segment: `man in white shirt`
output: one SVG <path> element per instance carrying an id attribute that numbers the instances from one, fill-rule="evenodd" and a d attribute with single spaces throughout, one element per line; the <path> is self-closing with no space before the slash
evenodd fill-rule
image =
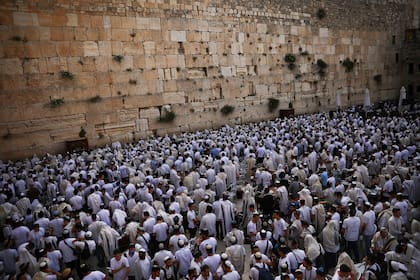
<path id="1" fill-rule="evenodd" d="M 250 280 L 259 280 L 259 272 L 261 268 L 265 268 L 265 269 L 269 270 L 269 266 L 262 261 L 262 255 L 260 252 L 256 252 L 258 253 L 255 253 L 255 258 L 256 262 L 252 267 L 250 270 L 250 272 L 249 276 Z"/>
<path id="2" fill-rule="evenodd" d="M 189 202 L 188 204 L 189 208 L 187 214 L 187 219 L 188 229 L 190 234 L 190 238 L 194 238 L 196 234 L 197 227 L 197 223 L 198 221 L 196 215 L 195 209 L 195 205 L 193 202 Z"/>
<path id="3" fill-rule="evenodd" d="M 206 213 L 202 218 L 200 222 L 200 230 L 207 228 L 210 236 L 215 236 L 216 234 L 216 215 L 213 213 L 212 212 L 213 209 L 211 205 L 208 205 L 206 209 Z"/>
<path id="4" fill-rule="evenodd" d="M 360 260 L 359 255 L 358 244 L 360 225 L 360 218 L 355 216 L 356 212 L 355 208 L 350 207 L 350 216 L 343 221 L 342 230 L 344 234 L 344 238 L 346 242 L 346 252 L 350 255 L 352 254 L 356 263 Z"/>
<path id="5" fill-rule="evenodd" d="M 389 218 L 388 223 L 388 230 L 390 234 L 397 238 L 399 238 L 403 236 L 403 221 L 401 217 L 401 213 L 400 208 L 396 207 L 395 206 L 392 210 L 392 214 L 393 214 L 391 218 Z"/>
<path id="6" fill-rule="evenodd" d="M 82 280 L 103 280 L 107 279 L 106 275 L 102 272 L 98 270 L 96 271 L 91 271 L 88 265 L 84 264 L 83 263 L 80 267 L 81 272 L 83 276 Z"/>
<path id="7" fill-rule="evenodd" d="M 372 210 L 372 206 L 369 202 L 365 202 L 364 206 L 365 208 L 365 212 L 362 217 L 361 220 L 361 231 L 362 233 L 366 251 L 368 251 L 371 246 L 371 241 L 375 233 L 377 228 L 376 229 L 375 220 L 376 220 L 374 211 Z"/>
<path id="8" fill-rule="evenodd" d="M 76 242 L 76 238 L 70 238 L 69 231 L 64 229 L 63 234 L 63 240 L 59 242 L 59 243 L 58 247 L 61 252 L 63 257 L 63 261 L 66 267 L 67 268 L 71 268 L 73 269 L 77 267 L 78 260 L 78 256 L 75 255 L 74 252 L 76 249 L 74 242 Z"/>
<path id="9" fill-rule="evenodd" d="M 130 269 L 129 263 L 126 257 L 122 255 L 121 251 L 119 249 L 115 249 L 114 252 L 114 257 L 111 259 L 110 264 L 113 275 L 113 279 L 116 280 L 127 280 Z"/>
<path id="10" fill-rule="evenodd" d="M 167 223 L 163 221 L 163 217 L 159 215 L 158 215 L 156 220 L 156 224 L 153 227 L 153 232 L 152 232 L 155 237 L 156 242 L 159 243 L 165 243 L 168 237 L 168 228 L 169 230 Z"/>

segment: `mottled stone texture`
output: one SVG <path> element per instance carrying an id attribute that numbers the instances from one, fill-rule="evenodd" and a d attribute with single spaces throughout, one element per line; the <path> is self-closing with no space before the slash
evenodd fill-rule
<path id="1" fill-rule="evenodd" d="M 78 139 L 82 126 L 91 146 L 102 145 L 111 141 L 130 141 L 155 134 L 172 133 L 273 118 L 278 112 L 269 113 L 267 103 L 270 96 L 280 100 L 279 109 L 287 109 L 290 101 L 298 113 L 336 108 L 337 91 L 344 106 L 362 103 L 363 89 L 368 86 L 375 101 L 396 97 L 401 84 L 401 62 L 396 63 L 395 55 L 401 51 L 404 31 L 413 21 L 414 0 L 375 1 L 371 0 L 340 1 L 280 0 L 274 1 L 216 0 L 200 1 L 178 0 L 115 0 L 111 1 L 87 0 L 42 0 L 22 1 L 3 0 L 0 6 L 0 159 L 18 158 L 36 153 L 63 152 L 66 140 Z M 166 111 L 161 108 L 169 104 L 176 117 L 173 123 L 162 123 L 157 120 Z M 235 110 L 231 115 L 223 116 L 219 109 L 227 104 L 234 106 Z M 354 62 L 354 68 L 348 73 L 341 64 L 347 57 Z M 294 67 L 289 67 L 283 58 L 290 53 L 297 58 Z M 321 76 L 316 62 L 320 58 L 329 65 Z M 375 83 L 372 77 L 377 74 L 382 74 L 382 84 Z M 326 15 L 322 20 L 316 16 L 321 7 Z M 392 44 L 392 36 L 396 36 L 396 43 Z"/>

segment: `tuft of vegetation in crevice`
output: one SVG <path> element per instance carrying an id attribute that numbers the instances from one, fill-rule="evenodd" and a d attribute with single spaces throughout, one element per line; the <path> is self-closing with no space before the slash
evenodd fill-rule
<path id="1" fill-rule="evenodd" d="M 64 98 L 54 98 L 49 100 L 51 101 L 46 105 L 50 105 L 48 106 L 52 108 L 58 107 L 64 104 L 65 102 L 64 103 Z"/>
<path id="2" fill-rule="evenodd" d="M 93 103 L 97 103 L 101 101 L 102 99 L 102 97 L 98 95 L 95 96 L 89 99 L 89 102 Z"/>
<path id="3" fill-rule="evenodd" d="M 174 121 L 175 117 L 176 119 L 176 114 L 172 111 L 166 111 L 164 114 L 159 117 L 159 122 L 169 123 L 173 121 Z"/>
<path id="4" fill-rule="evenodd" d="M 274 98 L 269 98 L 268 101 L 268 108 L 270 113 L 274 112 L 278 107 L 280 102 L 279 101 L 278 99 Z"/>
<path id="5" fill-rule="evenodd" d="M 113 60 L 119 63 L 121 63 L 121 61 L 122 61 L 124 57 L 121 55 L 113 55 Z"/>
<path id="6" fill-rule="evenodd" d="M 10 40 L 18 42 L 22 42 L 25 43 L 29 41 L 24 37 L 16 36 L 12 36 L 10 39 Z"/>
<path id="7" fill-rule="evenodd" d="M 374 75 L 373 80 L 374 78 L 374 81 L 378 82 L 376 83 L 381 83 L 382 81 L 382 75 L 380 74 L 376 74 L 378 75 Z"/>
<path id="8" fill-rule="evenodd" d="M 328 66 L 328 64 L 324 61 L 322 59 L 318 59 L 316 62 L 317 67 L 318 65 L 319 71 L 318 69 L 318 74 L 322 77 L 326 76 L 326 69 Z"/>
<path id="9" fill-rule="evenodd" d="M 80 138 L 84 138 L 86 136 L 86 132 L 84 128 L 82 126 L 79 132 L 79 136 Z"/>
<path id="10" fill-rule="evenodd" d="M 7 129 L 7 133 L 6 133 L 1 137 L 5 140 L 7 140 L 12 138 L 12 135 L 9 129 Z"/>
<path id="11" fill-rule="evenodd" d="M 296 62 L 296 58 L 295 55 L 291 54 L 286 54 L 284 58 L 284 61 L 287 63 L 294 63 Z"/>
<path id="12" fill-rule="evenodd" d="M 73 80 L 74 78 L 74 74 L 70 73 L 72 72 L 66 71 L 60 71 L 60 77 L 63 79 L 69 80 Z"/>
<path id="13" fill-rule="evenodd" d="M 325 9 L 323 8 L 319 8 L 316 14 L 317 18 L 321 20 L 326 17 L 327 14 Z"/>
<path id="14" fill-rule="evenodd" d="M 347 73 L 352 72 L 352 71 L 354 67 L 354 62 L 348 58 L 346 58 L 342 63 L 342 64 L 345 69 L 345 70 Z"/>
<path id="15" fill-rule="evenodd" d="M 221 113 L 226 116 L 227 115 L 231 114 L 234 110 L 234 106 L 228 105 L 224 105 L 220 110 Z"/>

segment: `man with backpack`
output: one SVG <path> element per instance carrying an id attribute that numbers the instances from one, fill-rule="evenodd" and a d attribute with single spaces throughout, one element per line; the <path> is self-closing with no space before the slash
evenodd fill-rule
<path id="1" fill-rule="evenodd" d="M 254 266 L 251 268 L 250 273 L 250 280 L 274 280 L 274 277 L 272 273 L 271 273 L 268 265 L 262 261 L 262 255 L 260 252 L 256 252 L 258 253 L 255 253 L 255 258 L 256 262 Z"/>

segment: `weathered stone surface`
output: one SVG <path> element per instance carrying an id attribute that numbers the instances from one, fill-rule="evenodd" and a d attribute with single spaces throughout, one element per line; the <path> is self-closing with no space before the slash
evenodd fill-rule
<path id="1" fill-rule="evenodd" d="M 267 114 L 267 98 L 272 97 L 278 98 L 285 110 L 291 99 L 297 113 L 331 108 L 336 98 L 336 90 L 341 89 L 343 106 L 356 104 L 363 101 L 363 89 L 374 74 L 382 74 L 384 83 L 372 90 L 372 100 L 384 100 L 397 94 L 402 82 L 400 65 L 393 60 L 398 51 L 403 62 L 403 38 L 399 38 L 412 19 L 410 11 L 418 9 L 412 1 L 328 1 L 324 3 L 327 15 L 322 21 L 315 16 L 319 5 L 307 0 L 262 2 L 255 6 L 255 1 L 225 1 L 221 3 L 202 1 L 173 0 L 167 1 L 94 1 L 88 5 L 79 1 L 55 2 L 45 6 L 46 1 L 12 1 L 13 5 L 0 5 L 0 98 L 2 105 L 0 112 L 0 132 L 11 126 L 15 135 L 14 147 L 3 145 L 4 140 L 0 138 L 0 158 L 14 158 L 34 152 L 63 151 L 65 140 L 76 137 L 81 125 L 86 126 L 87 136 L 92 145 L 105 144 L 113 140 L 129 141 L 155 133 L 162 134 L 264 119 L 274 116 Z M 172 125 L 158 122 L 161 107 L 170 104 L 178 117 Z M 340 62 L 347 58 L 357 60 L 353 72 L 347 74 Z M 235 112 L 226 119 L 218 111 L 225 104 L 235 105 Z M 328 63 L 325 77 L 319 77 L 316 59 L 322 59 Z M 64 98 L 65 104 L 56 108 L 47 107 L 50 98 Z M 295 68 L 291 71 L 284 58 L 288 52 L 296 56 Z M 68 71 L 73 78 L 63 78 L 59 71 Z M 102 97 L 98 102 L 88 101 L 95 96 Z M 392 36 L 396 36 L 396 44 L 392 45 Z"/>

